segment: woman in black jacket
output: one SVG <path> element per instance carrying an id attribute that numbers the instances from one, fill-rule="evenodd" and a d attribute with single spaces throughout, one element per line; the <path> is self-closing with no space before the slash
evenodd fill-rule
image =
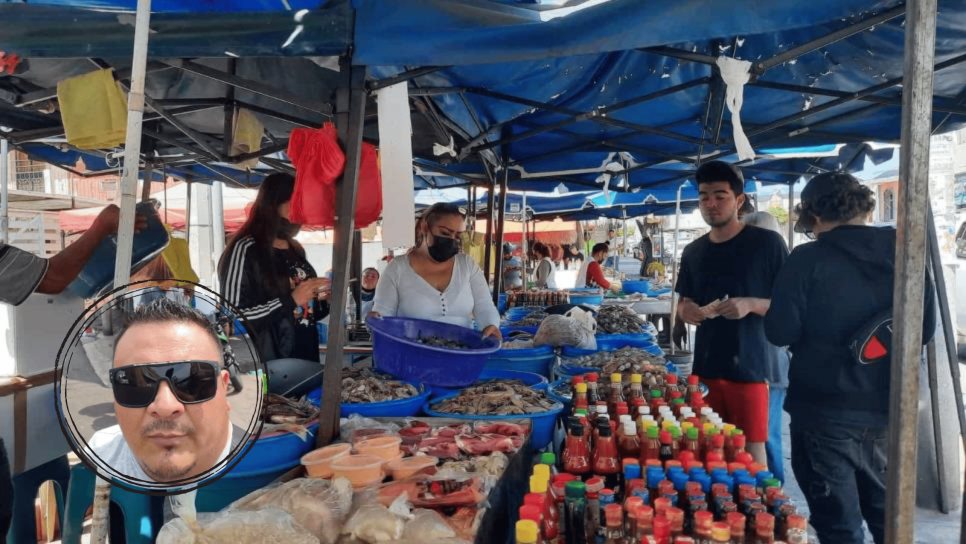
<path id="1" fill-rule="evenodd" d="M 328 315 L 328 279 L 320 278 L 306 259 L 304 249 L 294 238 L 301 226 L 289 222 L 289 207 L 294 187 L 294 177 L 285 173 L 275 173 L 266 177 L 261 185 L 247 221 L 228 243 L 218 267 L 223 296 L 240 311 L 247 320 L 262 361 L 284 358 L 296 358 L 317 361 L 319 357 L 319 340 L 316 321 Z"/>
<path id="2" fill-rule="evenodd" d="M 766 338 L 775 345 L 789 346 L 792 353 L 785 410 L 791 417 L 792 468 L 809 504 L 811 522 L 822 543 L 864 543 L 862 521 L 866 522 L 877 544 L 884 541 L 886 447 L 889 418 L 890 361 L 860 365 L 848 347 L 850 338 L 878 315 L 892 308 L 895 264 L 896 232 L 893 228 L 874 228 L 865 224 L 876 203 L 870 190 L 849 174 L 827 173 L 813 177 L 802 192 L 797 231 L 817 236 L 817 240 L 795 248 L 778 274 L 765 323 Z M 927 274 L 922 342 L 927 343 L 935 329 L 934 293 Z"/>

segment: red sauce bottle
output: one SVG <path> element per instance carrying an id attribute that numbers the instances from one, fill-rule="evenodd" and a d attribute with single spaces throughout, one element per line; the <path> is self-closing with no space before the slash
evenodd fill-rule
<path id="1" fill-rule="evenodd" d="M 612 488 L 616 485 L 620 470 L 620 463 L 618 453 L 618 449 L 615 438 L 611 432 L 610 425 L 603 424 L 598 427 L 599 436 L 593 452 L 591 464 L 594 474 L 604 477 L 610 488 Z"/>
<path id="2" fill-rule="evenodd" d="M 590 472 L 591 467 L 590 462 L 590 458 L 587 443 L 583 436 L 585 430 L 583 425 L 578 424 L 572 426 L 566 439 L 563 454 L 564 471 L 571 474 L 578 475 L 584 475 Z"/>
<path id="3" fill-rule="evenodd" d="M 646 466 L 648 460 L 659 460 L 660 449 L 661 445 L 659 439 L 659 432 L 657 426 L 649 426 L 646 431 L 646 439 L 641 448 L 640 463 L 642 466 Z"/>

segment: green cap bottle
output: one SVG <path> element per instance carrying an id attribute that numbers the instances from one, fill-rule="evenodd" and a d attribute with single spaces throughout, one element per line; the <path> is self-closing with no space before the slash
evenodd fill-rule
<path id="1" fill-rule="evenodd" d="M 556 455 L 552 452 L 543 452 L 540 457 L 540 463 L 545 465 L 554 466 L 556 463 Z"/>
<path id="2" fill-rule="evenodd" d="M 577 499 L 581 499 L 585 497 L 586 487 L 585 482 L 577 481 L 571 481 L 566 483 L 565 490 L 566 498 Z"/>
<path id="3" fill-rule="evenodd" d="M 658 439 L 659 437 L 659 430 L 657 426 L 650 426 L 647 430 L 647 437 L 650 439 Z"/>
<path id="4" fill-rule="evenodd" d="M 687 430 L 687 438 L 691 440 L 698 440 L 699 438 L 699 433 L 697 428 L 693 427 L 692 427 Z"/>

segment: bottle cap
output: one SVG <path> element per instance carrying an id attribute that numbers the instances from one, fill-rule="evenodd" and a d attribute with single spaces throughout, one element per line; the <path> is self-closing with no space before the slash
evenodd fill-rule
<path id="1" fill-rule="evenodd" d="M 655 509 L 656 514 L 652 524 L 654 540 L 668 540 L 670 537 L 670 521 L 663 515 L 656 510 Z"/>
<path id="2" fill-rule="evenodd" d="M 684 518 L 684 511 L 681 509 L 676 507 L 672 507 L 667 510 L 665 514 L 670 522 L 672 527 L 672 531 L 679 530 L 683 526 Z"/>
<path id="3" fill-rule="evenodd" d="M 667 509 L 671 508 L 672 505 L 670 499 L 664 497 L 660 497 L 653 501 L 655 513 L 656 517 L 665 517 Z"/>
<path id="4" fill-rule="evenodd" d="M 662 394 L 660 390 L 654 389 L 650 391 L 650 394 L 652 399 L 662 398 Z"/>
<path id="5" fill-rule="evenodd" d="M 670 445 L 672 441 L 672 437 L 670 433 L 669 432 L 665 430 L 660 432 L 660 441 L 662 445 Z"/>
<path id="6" fill-rule="evenodd" d="M 583 382 L 578 383 L 574 384 L 574 388 L 577 394 L 586 393 L 587 391 L 587 384 Z"/>
<path id="7" fill-rule="evenodd" d="M 647 405 L 643 405 L 638 407 L 638 414 L 641 415 L 650 415 L 650 409 Z"/>
<path id="8" fill-rule="evenodd" d="M 688 385 L 698 385 L 699 383 L 699 378 L 697 375 L 691 374 L 690 376 L 689 374 L 687 381 Z"/>
<path id="9" fill-rule="evenodd" d="M 786 524 L 788 529 L 807 530 L 807 520 L 804 516 L 798 515 L 791 515 L 786 518 Z"/>
<path id="10" fill-rule="evenodd" d="M 616 412 L 618 416 L 627 415 L 629 415 L 629 409 L 625 402 L 616 406 Z"/>
<path id="11" fill-rule="evenodd" d="M 719 542 L 727 542 L 730 540 L 731 536 L 730 526 L 724 522 L 712 522 L 711 533 L 712 539 Z"/>
<path id="12" fill-rule="evenodd" d="M 552 466 L 556 464 L 556 455 L 552 452 L 543 452 L 540 457 L 540 463 L 545 465 Z"/>
<path id="13" fill-rule="evenodd" d="M 724 424 L 722 429 L 724 433 L 726 436 L 730 436 L 731 432 L 737 427 L 733 424 L 727 423 L 729 424 Z"/>
<path id="14" fill-rule="evenodd" d="M 623 431 L 626 436 L 636 436 L 637 432 L 636 424 L 632 421 L 624 421 L 623 426 Z"/>
<path id="15" fill-rule="evenodd" d="M 549 480 L 551 476 L 550 466 L 543 464 L 538 464 L 533 467 L 533 475 Z"/>
<path id="16" fill-rule="evenodd" d="M 712 512 L 705 510 L 701 510 L 694 512 L 694 524 L 696 529 L 706 532 L 710 532 L 712 524 L 714 521 Z"/>
<path id="17" fill-rule="evenodd" d="M 684 470 L 689 470 L 691 465 L 696 462 L 695 452 L 688 450 L 683 450 L 679 452 L 677 460 L 682 464 L 680 465 L 686 469 Z"/>
<path id="18" fill-rule="evenodd" d="M 583 436 L 584 432 L 584 427 L 582 424 L 578 424 L 571 427 L 571 434 L 575 437 L 579 437 Z"/>
<path id="19" fill-rule="evenodd" d="M 677 426 L 671 426 L 669 430 L 670 433 L 672 437 L 672 439 L 676 440 L 680 439 L 681 435 L 681 429 Z"/>
<path id="20" fill-rule="evenodd" d="M 541 511 L 539 507 L 531 505 L 524 505 L 519 508 L 519 520 L 530 520 L 539 523 L 541 520 Z"/>
<path id="21" fill-rule="evenodd" d="M 712 447 L 717 448 L 722 448 L 724 445 L 724 436 L 718 434 L 712 435 Z"/>
<path id="22" fill-rule="evenodd" d="M 697 440 L 699 437 L 699 433 L 697 428 L 692 427 L 688 429 L 687 430 L 687 438 L 690 440 Z"/>
<path id="23" fill-rule="evenodd" d="M 653 524 L 654 515 L 654 511 L 652 507 L 645 504 L 636 509 L 636 518 L 638 521 L 638 527 L 643 523 L 645 526 Z"/>
<path id="24" fill-rule="evenodd" d="M 622 374 L 620 373 L 612 373 L 611 376 L 611 383 L 621 383 L 622 381 Z"/>
<path id="25" fill-rule="evenodd" d="M 548 485 L 548 480 L 539 476 L 535 475 L 530 477 L 529 484 L 531 493 L 546 493 Z"/>
<path id="26" fill-rule="evenodd" d="M 745 534 L 746 520 L 746 516 L 739 512 L 728 512 L 725 517 L 727 524 L 731 527 L 732 536 L 741 536 Z"/>
<path id="27" fill-rule="evenodd" d="M 770 533 L 774 532 L 775 519 L 773 515 L 766 512 L 758 512 L 755 516 L 755 520 L 756 532 L 761 533 L 765 531 Z"/>
<path id="28" fill-rule="evenodd" d="M 571 377 L 571 385 L 575 386 L 581 383 L 584 383 L 584 379 L 582 376 L 579 375 Z"/>
<path id="29" fill-rule="evenodd" d="M 539 493 L 531 492 L 525 494 L 523 504 L 531 504 L 543 508 L 545 504 L 547 497 L 546 493 Z"/>
<path id="30" fill-rule="evenodd" d="M 732 443 L 734 448 L 740 448 L 742 449 L 746 447 L 746 437 L 740 434 L 738 435 L 732 435 Z"/>
<path id="31" fill-rule="evenodd" d="M 516 523 L 515 530 L 515 535 L 517 543 L 535 543 L 537 540 L 539 529 L 537 523 L 531 520 L 522 519 Z"/>
<path id="32" fill-rule="evenodd" d="M 622 425 L 626 422 L 630 422 L 634 423 L 632 417 L 628 414 L 619 414 L 618 416 L 618 420 Z"/>
<path id="33" fill-rule="evenodd" d="M 586 381 L 591 382 L 597 382 L 599 378 L 598 374 L 594 372 L 590 372 L 592 373 L 585 374 L 584 377 Z"/>
<path id="34" fill-rule="evenodd" d="M 676 385 L 678 382 L 678 378 L 676 374 L 667 374 L 665 378 L 667 384 L 672 385 Z"/>
<path id="35" fill-rule="evenodd" d="M 598 404 L 595 408 L 597 413 L 600 414 L 606 415 L 608 410 L 606 404 Z"/>
<path id="36" fill-rule="evenodd" d="M 600 437 L 612 437 L 612 430 L 609 424 L 603 423 L 605 424 L 600 425 L 598 431 Z"/>
<path id="37" fill-rule="evenodd" d="M 681 473 L 671 474 L 670 477 L 674 485 L 674 488 L 678 491 L 684 491 L 686 487 L 689 482 L 689 477 L 682 472 Z"/>
<path id="38" fill-rule="evenodd" d="M 586 491 L 586 486 L 583 482 L 574 480 L 566 483 L 565 489 L 566 497 L 569 498 L 584 498 Z"/>
<path id="39" fill-rule="evenodd" d="M 647 430 L 647 437 L 650 439 L 658 439 L 659 437 L 659 432 L 658 428 L 654 426 L 650 426 Z"/>
<path id="40" fill-rule="evenodd" d="M 640 507 L 644 505 L 643 498 L 636 496 L 629 496 L 624 502 L 624 510 L 629 513 L 633 512 L 635 509 Z"/>
<path id="41" fill-rule="evenodd" d="M 626 482 L 633 479 L 637 479 L 641 477 L 641 468 L 639 464 L 629 464 L 624 467 L 624 478 Z"/>
<path id="42" fill-rule="evenodd" d="M 640 374 L 635 373 L 631 375 L 631 383 L 634 384 L 638 384 L 642 383 L 642 375 Z"/>
<path id="43" fill-rule="evenodd" d="M 604 507 L 605 525 L 609 527 L 617 527 L 623 525 L 623 508 L 617 504 L 609 504 Z"/>
<path id="44" fill-rule="evenodd" d="M 778 479 L 774 478 L 770 478 L 765 480 L 762 484 L 762 488 L 767 491 L 767 489 L 772 487 L 781 488 L 781 483 Z"/>

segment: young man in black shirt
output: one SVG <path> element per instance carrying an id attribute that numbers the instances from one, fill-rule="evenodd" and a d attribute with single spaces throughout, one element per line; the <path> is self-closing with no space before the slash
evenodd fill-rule
<path id="1" fill-rule="evenodd" d="M 702 217 L 711 228 L 710 232 L 688 245 L 683 252 L 676 292 L 681 296 L 677 314 L 684 322 L 697 326 L 693 370 L 709 387 L 708 404 L 728 422 L 736 424 L 747 435 L 748 450 L 759 463 L 766 463 L 765 443 L 768 436 L 768 382 L 781 381 L 780 356 L 779 348 L 769 343 L 765 337 L 763 319 L 769 308 L 773 283 L 788 253 L 784 240 L 777 233 L 740 223 L 737 212 L 745 202 L 743 175 L 738 168 L 720 161 L 712 161 L 701 166 L 696 173 Z"/>

